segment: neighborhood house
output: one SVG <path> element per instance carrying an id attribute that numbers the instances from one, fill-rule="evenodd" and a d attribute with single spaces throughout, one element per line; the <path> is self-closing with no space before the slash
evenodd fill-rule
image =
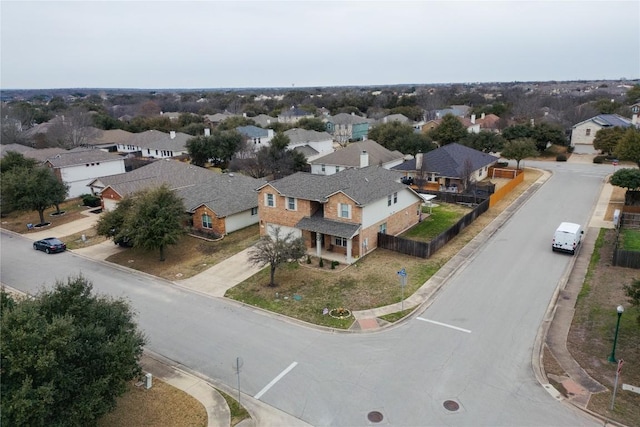
<path id="1" fill-rule="evenodd" d="M 399 234 L 419 222 L 422 199 L 414 190 L 398 181 L 401 175 L 377 166 L 371 166 L 357 169 L 349 169 L 330 175 L 319 175 L 301 172 L 265 184 L 258 189 L 260 235 L 272 235 L 275 228 L 279 226 L 282 235 L 292 234 L 297 237 L 303 237 L 312 254 L 334 258 L 338 255 L 347 264 L 377 248 L 377 233 Z"/>

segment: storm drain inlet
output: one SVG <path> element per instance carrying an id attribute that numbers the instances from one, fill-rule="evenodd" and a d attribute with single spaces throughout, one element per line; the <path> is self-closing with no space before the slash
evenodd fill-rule
<path id="1" fill-rule="evenodd" d="M 368 413 L 367 417 L 370 422 L 374 423 L 378 423 L 382 421 L 383 419 L 384 418 L 382 413 L 378 411 L 372 411 Z"/>
<path id="2" fill-rule="evenodd" d="M 459 405 L 456 401 L 450 400 L 446 400 L 443 404 L 444 408 L 450 411 L 456 411 L 459 409 Z"/>

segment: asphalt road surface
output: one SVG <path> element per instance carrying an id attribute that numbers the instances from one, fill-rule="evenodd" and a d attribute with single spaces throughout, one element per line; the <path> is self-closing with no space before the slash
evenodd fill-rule
<path id="1" fill-rule="evenodd" d="M 244 360 L 240 375 L 242 392 L 316 426 L 358 426 L 373 425 L 368 416 L 373 410 L 383 415 L 379 425 L 412 426 L 575 426 L 602 425 L 574 408 L 556 400 L 537 382 L 531 365 L 534 340 L 556 287 L 568 268 L 571 256 L 551 252 L 551 238 L 559 222 L 566 221 L 587 225 L 606 174 L 612 173 L 606 165 L 553 163 L 540 163 L 555 173 L 454 277 L 419 315 L 396 327 L 372 333 L 338 333 L 312 328 L 220 299 L 200 295 L 175 287 L 169 282 L 105 265 L 70 253 L 50 255 L 34 251 L 29 240 L 2 232 L 0 247 L 1 260 L 0 281 L 29 293 L 79 273 L 91 280 L 96 291 L 129 298 L 137 313 L 140 326 L 149 339 L 147 348 L 235 389 L 238 380 L 233 366 L 238 356 Z"/>

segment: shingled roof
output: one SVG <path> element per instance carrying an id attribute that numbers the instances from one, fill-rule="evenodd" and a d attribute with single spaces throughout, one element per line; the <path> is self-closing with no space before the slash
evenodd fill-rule
<path id="1" fill-rule="evenodd" d="M 120 174 L 102 177 L 97 179 L 105 188 L 110 187 L 122 197 L 126 196 L 139 191 L 160 186 L 166 184 L 169 188 L 173 189 L 205 182 L 211 179 L 216 172 L 175 160 L 163 159 L 165 160 L 159 160 L 129 172 Z"/>
<path id="2" fill-rule="evenodd" d="M 205 182 L 176 190 L 176 194 L 182 199 L 188 212 L 193 212 L 199 207 L 203 205 L 215 212 L 218 217 L 224 217 L 250 209 L 258 206 L 258 201 L 256 189 L 264 184 L 266 181 L 238 174 L 231 173 L 225 174 L 216 173 L 211 179 Z"/>
<path id="3" fill-rule="evenodd" d="M 620 127 L 627 128 L 632 126 L 632 121 L 622 116 L 615 114 L 601 114 L 576 124 L 572 127 L 574 128 L 580 125 L 588 122 L 592 122 L 604 128 L 613 127 Z"/>
<path id="4" fill-rule="evenodd" d="M 370 166 L 365 168 L 353 169 L 347 169 L 332 175 L 320 175 L 303 172 L 299 172 L 266 184 L 271 186 L 283 196 L 315 201 L 323 203 L 327 201 L 329 197 L 337 193 L 341 192 L 350 198 L 358 205 L 363 206 L 376 201 L 393 193 L 408 188 L 399 181 L 401 174 L 376 166 Z"/>
<path id="5" fill-rule="evenodd" d="M 166 185 L 175 192 L 183 201 L 188 212 L 192 212 L 200 206 L 205 205 L 219 216 L 223 217 L 249 209 L 258 205 L 256 189 L 264 184 L 265 180 L 255 179 L 239 174 L 224 174 L 178 161 L 165 159 L 156 161 L 150 164 L 126 173 L 99 178 L 98 181 L 106 187 L 110 187 L 122 197 L 144 190 Z"/>
<path id="6" fill-rule="evenodd" d="M 89 163 L 94 163 L 114 161 L 123 161 L 123 157 L 114 153 L 110 153 L 97 149 L 74 149 L 64 152 L 58 153 L 53 156 L 48 158 L 45 162 L 50 164 L 55 168 L 82 165 Z"/>
<path id="7" fill-rule="evenodd" d="M 369 165 L 378 165 L 403 159 L 404 155 L 398 151 L 391 151 L 376 142 L 372 140 L 365 140 L 351 143 L 346 147 L 337 150 L 332 153 L 325 155 L 308 163 L 313 164 L 337 165 L 345 167 L 360 167 L 360 154 L 365 150 L 369 156 Z"/>
<path id="8" fill-rule="evenodd" d="M 186 142 L 193 136 L 180 132 L 176 132 L 174 137 L 172 138 L 170 134 L 155 130 L 149 130 L 144 132 L 133 134 L 128 144 L 143 148 L 144 149 L 153 149 L 171 151 L 187 151 Z"/>
<path id="9" fill-rule="evenodd" d="M 457 143 L 451 143 L 438 148 L 423 154 L 423 158 L 422 162 L 426 172 L 436 173 L 443 177 L 458 178 L 464 175 L 467 160 L 471 162 L 471 169 L 474 171 L 497 162 L 499 158 L 495 156 L 473 149 Z M 417 171 L 415 158 L 392 168 L 392 170 L 399 171 Z"/>

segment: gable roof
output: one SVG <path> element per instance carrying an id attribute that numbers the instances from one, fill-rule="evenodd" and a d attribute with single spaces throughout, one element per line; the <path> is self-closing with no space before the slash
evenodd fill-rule
<path id="1" fill-rule="evenodd" d="M 604 128 L 611 127 L 622 127 L 626 128 L 632 126 L 631 120 L 616 114 L 601 114 L 576 124 L 572 127 L 574 128 L 585 123 L 591 122 Z"/>
<path id="2" fill-rule="evenodd" d="M 188 212 L 193 212 L 199 207 L 204 205 L 211 210 L 219 217 L 224 217 L 250 209 L 258 206 L 258 201 L 256 189 L 265 183 L 266 181 L 234 173 L 214 173 L 208 181 L 177 189 L 176 193 L 183 201 Z"/>
<path id="3" fill-rule="evenodd" d="M 205 115 L 202 117 L 212 123 L 218 123 L 236 115 L 226 111 L 223 113 L 216 113 L 212 115 Z"/>
<path id="4" fill-rule="evenodd" d="M 148 148 L 171 151 L 187 151 L 186 144 L 188 139 L 193 138 L 192 136 L 181 132 L 176 132 L 174 138 L 171 138 L 171 134 L 162 132 L 157 130 L 149 130 L 144 132 L 133 134 L 133 135 L 128 143 L 132 145 L 147 149 Z"/>
<path id="5" fill-rule="evenodd" d="M 422 164 L 425 165 L 426 172 L 437 173 L 439 176 L 446 177 L 458 178 L 464 175 L 466 161 L 469 160 L 473 171 L 492 164 L 498 161 L 498 157 L 473 149 L 457 143 L 451 143 L 438 148 L 423 154 Z M 392 168 L 392 170 L 403 171 L 417 171 L 415 158 Z"/>
<path id="6" fill-rule="evenodd" d="M 381 120 L 382 123 L 388 123 L 396 121 L 397 122 L 404 123 L 408 123 L 412 121 L 406 116 L 402 114 L 392 114 L 384 117 Z"/>
<path id="7" fill-rule="evenodd" d="M 273 124 L 278 122 L 277 118 L 268 115 L 262 114 L 260 114 L 254 117 L 249 117 L 249 119 L 253 120 L 256 124 L 263 127 L 267 127 L 268 125 Z"/>
<path id="8" fill-rule="evenodd" d="M 289 139 L 291 145 L 295 145 L 302 144 L 310 142 L 332 141 L 332 137 L 329 133 L 325 132 L 320 132 L 312 130 L 308 130 L 300 128 L 294 128 L 286 131 L 284 133 Z"/>
<path id="9" fill-rule="evenodd" d="M 99 181 L 105 188 L 109 187 L 122 197 L 126 196 L 139 191 L 160 186 L 166 184 L 169 188 L 174 189 L 208 181 L 216 172 L 186 163 L 175 160 L 163 159 L 125 173 L 102 177 L 92 181 L 89 185 Z"/>
<path id="10" fill-rule="evenodd" d="M 403 159 L 404 155 L 398 151 L 391 151 L 387 149 L 373 140 L 365 140 L 351 143 L 345 147 L 337 150 L 331 153 L 309 162 L 311 164 L 325 164 L 356 168 L 360 166 L 360 154 L 365 150 L 369 156 L 369 165 L 375 165 L 384 164 L 393 161 Z"/>
<path id="11" fill-rule="evenodd" d="M 83 165 L 89 163 L 116 161 L 124 161 L 123 157 L 117 154 L 107 152 L 97 149 L 75 149 L 59 153 L 49 158 L 44 162 L 50 164 L 55 168 Z"/>
<path id="12" fill-rule="evenodd" d="M 353 169 L 346 169 L 332 175 L 318 175 L 305 172 L 299 172 L 266 184 L 271 186 L 283 196 L 315 201 L 323 203 L 327 201 L 330 196 L 340 192 L 350 198 L 358 205 L 363 206 L 376 201 L 393 193 L 409 187 L 399 182 L 401 174 L 376 166 L 370 166 L 365 168 Z"/>

